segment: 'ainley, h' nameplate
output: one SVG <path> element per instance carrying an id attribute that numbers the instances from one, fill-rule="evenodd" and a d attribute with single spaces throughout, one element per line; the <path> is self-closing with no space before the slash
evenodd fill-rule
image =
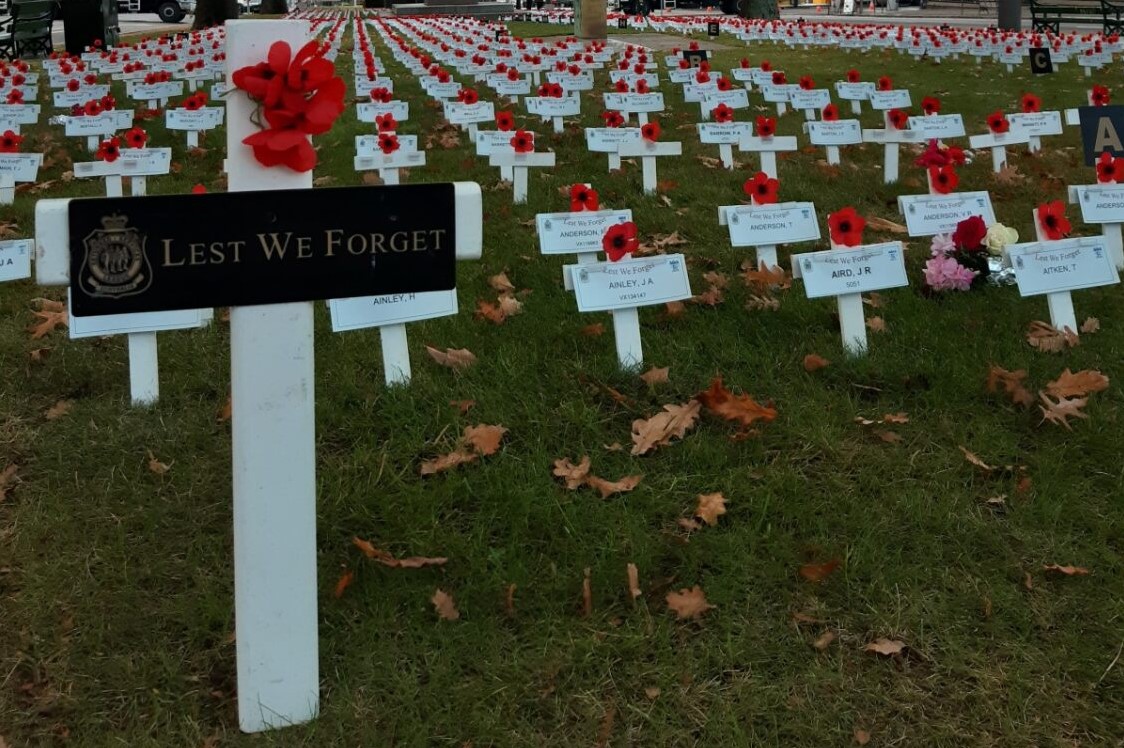
<path id="1" fill-rule="evenodd" d="M 455 288 L 456 208 L 453 184 L 382 186 L 106 199 L 77 199 L 69 203 L 71 313 L 84 316 L 277 303 L 444 290 Z"/>

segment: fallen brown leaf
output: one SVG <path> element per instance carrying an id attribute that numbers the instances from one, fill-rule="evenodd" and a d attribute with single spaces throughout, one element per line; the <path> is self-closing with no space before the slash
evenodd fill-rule
<path id="1" fill-rule="evenodd" d="M 605 333 L 605 326 L 601 323 L 595 323 L 586 326 L 581 329 L 580 332 L 583 336 L 590 337 L 599 337 Z"/>
<path id="2" fill-rule="evenodd" d="M 873 332 L 882 333 L 886 332 L 887 328 L 885 321 L 881 316 L 875 316 L 866 320 L 866 326 Z"/>
<path id="3" fill-rule="evenodd" d="M 1067 576 L 1083 576 L 1088 575 L 1091 573 L 1087 568 L 1068 565 L 1046 564 L 1042 566 L 1043 571 L 1054 572 Z"/>
<path id="4" fill-rule="evenodd" d="M 445 352 L 426 345 L 426 351 L 437 364 L 458 370 L 467 368 L 475 364 L 477 359 L 473 353 L 467 349 L 446 349 Z"/>
<path id="5" fill-rule="evenodd" d="M 553 475 L 562 478 L 565 482 L 567 489 L 574 490 L 584 485 L 589 474 L 591 466 L 590 456 L 584 455 L 576 466 L 567 458 L 556 459 L 554 463 Z"/>
<path id="6" fill-rule="evenodd" d="M 151 450 L 148 450 L 148 469 L 156 475 L 163 475 L 169 472 L 171 468 L 171 464 L 163 463 L 156 458 Z"/>
<path id="7" fill-rule="evenodd" d="M 989 472 L 993 470 L 994 468 L 983 461 L 976 455 L 962 446 L 958 446 L 967 461 L 971 464 L 985 471 Z"/>
<path id="8" fill-rule="evenodd" d="M 724 419 L 748 426 L 759 420 L 771 423 L 777 417 L 777 411 L 773 407 L 759 404 L 748 394 L 735 395 L 724 387 L 720 376 L 712 381 L 710 388 L 696 396 L 698 401 L 712 413 Z"/>
<path id="9" fill-rule="evenodd" d="M 598 491 L 603 499 L 605 499 L 612 495 L 620 493 L 631 492 L 642 481 L 643 475 L 637 475 L 627 476 L 616 481 L 609 481 L 590 474 L 586 479 L 586 484 Z"/>
<path id="10" fill-rule="evenodd" d="M 591 571 L 590 567 L 585 567 L 583 571 L 582 594 L 582 608 L 581 613 L 582 617 L 589 617 L 592 613 L 593 608 L 592 601 L 591 576 Z"/>
<path id="11" fill-rule="evenodd" d="M 996 393 L 1000 386 L 1014 403 L 1027 408 L 1034 403 L 1034 395 L 1022 384 L 1027 375 L 1026 370 L 1008 371 L 996 365 L 991 365 L 987 380 L 987 392 Z"/>
<path id="12" fill-rule="evenodd" d="M 508 293 L 514 293 L 515 287 L 508 278 L 505 271 L 488 278 L 488 282 L 489 286 L 501 294 Z"/>
<path id="13" fill-rule="evenodd" d="M 660 446 L 667 446 L 673 438 L 681 438 L 690 430 L 696 426 L 701 406 L 698 400 L 692 400 L 682 405 L 666 404 L 663 411 L 648 419 L 636 419 L 632 425 L 632 440 L 634 445 L 631 451 L 632 455 L 645 455 Z"/>
<path id="14" fill-rule="evenodd" d="M 683 588 L 677 592 L 673 591 L 666 594 L 666 601 L 669 609 L 675 612 L 678 620 L 693 619 L 699 618 L 709 610 L 717 607 L 708 603 L 702 588 L 697 585 L 691 588 Z"/>
<path id="15" fill-rule="evenodd" d="M 515 617 L 514 595 L 517 588 L 516 584 L 512 583 L 505 588 L 504 605 L 504 611 L 506 616 L 510 618 Z"/>
<path id="16" fill-rule="evenodd" d="M 820 652 L 826 651 L 829 646 L 834 642 L 837 637 L 834 631 L 828 629 L 821 634 L 812 644 L 813 648 Z"/>
<path id="17" fill-rule="evenodd" d="M 1045 392 L 1039 392 L 1039 396 L 1043 404 L 1039 406 L 1044 422 L 1048 421 L 1056 425 L 1060 425 L 1067 430 L 1072 430 L 1068 420 L 1071 417 L 1086 419 L 1090 417 L 1081 410 L 1088 402 L 1088 398 L 1059 398 L 1055 401 L 1051 401 Z"/>
<path id="18" fill-rule="evenodd" d="M 64 399 L 57 402 L 46 411 L 45 416 L 46 420 L 55 420 L 67 414 L 72 408 L 74 404 L 73 401 Z"/>
<path id="19" fill-rule="evenodd" d="M 669 382 L 669 367 L 663 367 L 661 368 L 653 367 L 639 377 L 650 386 Z"/>
<path id="20" fill-rule="evenodd" d="M 855 728 L 853 732 L 853 737 L 856 744 L 860 746 L 865 746 L 871 741 L 871 735 L 868 731 L 857 728 Z"/>
<path id="21" fill-rule="evenodd" d="M 828 561 L 820 564 L 806 564 L 801 566 L 799 572 L 804 579 L 810 582 L 817 583 L 821 582 L 833 573 L 842 563 L 840 559 L 832 559 Z"/>
<path id="22" fill-rule="evenodd" d="M 32 339 L 39 339 L 47 335 L 60 326 L 69 326 L 69 316 L 67 311 L 64 309 L 60 311 L 42 310 L 33 311 L 33 313 L 39 320 L 39 322 L 31 325 L 28 330 L 31 334 Z"/>
<path id="23" fill-rule="evenodd" d="M 1100 320 L 1094 317 L 1089 317 L 1080 325 L 1080 332 L 1086 334 L 1094 334 L 1100 330 Z"/>
<path id="24" fill-rule="evenodd" d="M 497 452 L 504 436 L 509 431 L 504 426 L 481 424 L 481 425 L 465 427 L 463 434 L 463 443 L 472 447 L 475 452 L 483 456 L 488 456 Z"/>
<path id="25" fill-rule="evenodd" d="M 4 470 L 0 472 L 0 503 L 3 503 L 6 499 L 9 491 L 18 483 L 17 472 L 17 465 L 13 463 L 6 466 Z"/>
<path id="26" fill-rule="evenodd" d="M 454 621 L 459 620 L 460 614 L 451 595 L 438 588 L 430 599 L 433 605 L 436 613 L 441 620 Z"/>
<path id="27" fill-rule="evenodd" d="M 1028 325 L 1027 340 L 1030 345 L 1040 351 L 1051 353 L 1058 353 L 1066 349 L 1079 345 L 1079 337 L 1068 327 L 1063 330 L 1058 330 L 1048 323 L 1041 321 L 1033 321 Z"/>
<path id="28" fill-rule="evenodd" d="M 866 226 L 873 231 L 887 232 L 897 234 L 907 234 L 908 230 L 905 225 L 877 216 L 872 216 L 866 218 Z"/>
<path id="29" fill-rule="evenodd" d="M 803 366 L 806 372 L 812 373 L 831 365 L 830 361 L 814 353 L 805 356 L 803 360 Z"/>
<path id="30" fill-rule="evenodd" d="M 352 541 L 354 545 L 370 559 L 390 568 L 421 568 L 429 566 L 443 566 L 448 562 L 446 557 L 409 557 L 400 559 L 387 552 L 377 548 L 370 542 L 355 536 Z"/>
<path id="31" fill-rule="evenodd" d="M 720 493 L 700 494 L 697 498 L 697 506 L 694 515 L 702 520 L 711 526 L 716 526 L 720 516 L 726 513 L 725 500 L 724 494 Z"/>
<path id="32" fill-rule="evenodd" d="M 1102 391 L 1109 387 L 1109 378 L 1096 370 L 1083 370 L 1073 373 L 1067 367 L 1060 376 L 1046 385 L 1046 391 L 1051 395 L 1061 398 L 1086 395 Z"/>
<path id="33" fill-rule="evenodd" d="M 642 595 L 642 593 L 639 582 L 638 567 L 633 563 L 627 563 L 626 570 L 629 595 L 634 600 Z"/>
<path id="34" fill-rule="evenodd" d="M 907 645 L 903 641 L 880 638 L 866 645 L 863 651 L 886 656 L 893 656 L 901 653 Z"/>
<path id="35" fill-rule="evenodd" d="M 350 570 L 346 570 L 341 576 L 337 582 L 332 595 L 337 599 L 341 598 L 347 588 L 351 585 L 354 580 L 354 572 Z"/>

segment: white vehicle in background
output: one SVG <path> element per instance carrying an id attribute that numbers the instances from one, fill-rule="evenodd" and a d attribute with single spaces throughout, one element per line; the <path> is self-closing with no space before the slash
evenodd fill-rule
<path id="1" fill-rule="evenodd" d="M 118 13 L 154 13 L 159 16 L 161 20 L 167 23 L 178 23 L 188 14 L 194 14 L 196 4 L 194 0 L 118 0 Z"/>

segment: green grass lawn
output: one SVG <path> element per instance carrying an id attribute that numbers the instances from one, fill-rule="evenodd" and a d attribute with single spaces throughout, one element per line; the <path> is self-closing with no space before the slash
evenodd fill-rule
<path id="1" fill-rule="evenodd" d="M 1048 318 L 1045 299 L 1022 300 L 1011 287 L 932 299 L 919 288 L 928 240 L 908 240 L 912 288 L 883 292 L 868 357 L 844 355 L 831 300 L 806 300 L 798 281 L 775 312 L 748 310 L 738 268 L 749 253 L 731 248 L 714 206 L 737 203 L 755 164 L 729 173 L 708 168 L 695 156 L 718 156 L 690 131 L 699 111 L 666 82 L 665 139 L 683 139 L 684 157 L 658 165 L 666 199 L 642 196 L 638 164 L 608 175 L 604 154 L 587 154 L 577 121 L 560 137 L 515 111 L 559 157 L 557 170 L 532 174 L 529 203 L 518 207 L 462 136 L 460 149 L 435 148 L 406 181 L 477 180 L 485 187 L 484 260 L 458 265 L 461 314 L 408 327 L 415 375 L 409 388 L 384 388 L 377 331 L 331 334 L 324 305 L 317 305 L 317 433 L 322 714 L 311 725 L 250 737 L 236 729 L 229 423 L 218 420 L 229 390 L 229 326 L 160 335 L 161 400 L 150 410 L 129 408 L 125 339 L 69 341 L 62 330 L 32 341 L 33 298 L 63 294 L 25 281 L 0 285 L 0 470 L 16 464 L 18 480 L 0 505 L 0 733 L 10 746 L 845 746 L 858 728 L 885 746 L 1108 746 L 1124 742 L 1124 588 L 1121 441 L 1124 300 L 1118 287 L 1075 293 L 1078 318 L 1099 317 L 1102 330 L 1059 356 L 1036 352 L 1023 338 L 1029 321 Z M 592 181 L 604 206 L 632 208 L 642 236 L 680 234 L 698 293 L 708 270 L 732 276 L 724 303 L 671 317 L 661 307 L 641 310 L 646 365 L 670 366 L 670 383 L 652 387 L 616 366 L 609 315 L 580 313 L 560 282 L 563 259 L 540 257 L 531 218 L 569 207 L 559 190 L 576 181 Z M 729 69 L 743 54 L 827 86 L 855 66 L 869 81 L 885 73 L 920 97 L 935 94 L 976 133 L 995 108 L 1015 112 L 1020 94 L 1034 90 L 1051 110 L 1083 104 L 1087 82 L 1073 64 L 1048 79 L 968 60 L 937 65 L 884 52 L 803 51 L 764 45 L 714 54 L 716 70 Z M 923 176 L 904 152 L 901 183 L 882 185 L 880 147 L 847 147 L 841 168 L 825 169 L 820 149 L 806 148 L 779 162 L 782 200 L 815 200 L 821 216 L 850 204 L 866 215 L 896 219 L 896 195 L 923 192 Z M 1024 180 L 997 184 L 986 152 L 960 171 L 962 189 L 990 189 L 999 220 L 1032 237 L 1031 210 L 1040 200 L 1065 198 L 1064 185 L 1094 182 L 1073 128 L 1033 156 L 1014 148 L 1009 158 Z M 729 387 L 774 403 L 780 415 L 754 438 L 733 440 L 737 428 L 709 416 L 682 440 L 642 458 L 604 447 L 629 440 L 632 421 L 691 398 L 720 373 Z M 1065 370 L 1099 369 L 1113 380 L 1068 432 L 984 390 L 992 363 L 1026 371 L 1035 390 Z M 146 123 L 154 145 L 175 145 L 176 174 L 150 180 L 149 192 L 187 192 L 197 181 L 219 190 L 223 135 L 213 131 L 194 156 L 158 120 Z M 498 455 L 424 480 L 419 463 L 451 449 L 464 426 L 499 423 L 510 430 Z M 320 184 L 355 185 L 353 136 L 364 130 L 350 111 L 318 142 Z M 603 500 L 592 490 L 569 491 L 550 474 L 555 458 L 589 456 L 601 477 L 645 476 L 635 491 Z M 477 300 L 496 300 L 487 278 L 502 271 L 522 293 L 525 312 L 500 326 L 472 317 Z M 439 120 L 416 81 L 377 45 L 412 113 L 402 132 L 428 135 Z M 32 235 L 35 197 L 98 194 L 101 183 L 61 182 L 0 212 L 16 236 Z M 445 567 L 413 570 L 375 566 L 351 544 L 356 534 L 397 555 L 448 556 Z M 678 622 L 666 607 L 665 593 L 696 584 L 716 607 L 697 621 Z M 697 495 L 718 492 L 729 501 L 718 525 L 687 534 L 676 523 L 693 512 Z M 435 365 L 423 352 L 426 345 L 473 350 L 480 362 L 461 374 Z M 438 621 L 429 600 L 438 587 L 455 596 L 461 620 Z M 29 138 L 84 161 L 77 144 L 42 126 Z M 835 559 L 842 565 L 818 585 L 801 578 L 800 566 Z M 580 126 L 596 125 L 607 73 L 584 102 Z M 886 658 L 863 650 L 879 637 L 906 642 L 902 655 Z M 908 424 L 864 428 L 853 421 L 902 411 Z M 633 603 L 626 584 L 626 564 L 636 564 L 644 593 Z M 1072 578 L 1042 571 L 1045 564 L 1078 565 L 1092 573 Z M 801 364 L 810 352 L 834 362 L 812 375 Z M 959 446 L 1000 467 L 989 473 L 968 463 Z M 60 399 L 74 402 L 68 414 L 50 421 L 44 415 Z M 593 612 L 583 616 L 582 585 L 588 567 Z M 338 600 L 332 592 L 345 569 L 356 577 Z M 797 134 L 801 117 L 781 119 L 780 134 Z M 148 469 L 149 453 L 172 468 L 162 476 Z M 69 165 L 58 160 L 42 177 L 56 180 Z M 591 339 L 581 329 L 599 321 L 607 334 Z M 829 630 L 837 637 L 820 652 L 812 644 Z M 505 591 L 514 583 L 514 613 L 505 612 Z M 451 402 L 476 401 L 465 416 Z M 350 35 L 339 60 L 350 68 Z M 526 37 L 552 29 L 519 26 Z"/>

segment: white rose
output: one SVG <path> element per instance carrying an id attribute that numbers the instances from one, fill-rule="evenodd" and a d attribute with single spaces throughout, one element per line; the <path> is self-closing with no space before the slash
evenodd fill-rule
<path id="1" fill-rule="evenodd" d="M 1003 224 L 996 223 L 987 229 L 984 240 L 985 245 L 992 256 L 1001 256 L 1005 247 L 1009 244 L 1017 242 L 1019 237 L 1018 232 L 1012 228 L 1004 226 Z"/>

